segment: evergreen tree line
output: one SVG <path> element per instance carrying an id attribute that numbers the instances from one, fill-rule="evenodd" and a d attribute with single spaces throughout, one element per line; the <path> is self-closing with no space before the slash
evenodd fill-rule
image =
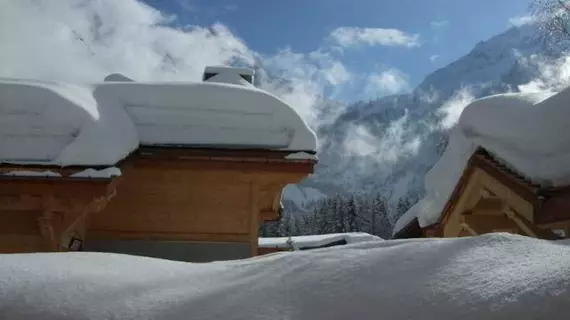
<path id="1" fill-rule="evenodd" d="M 312 203 L 305 211 L 285 211 L 279 221 L 265 223 L 260 228 L 260 237 L 281 237 L 335 233 L 356 232 L 364 232 L 375 235 L 385 239 L 391 238 L 394 225 L 397 219 L 413 205 L 413 201 L 407 196 L 402 197 L 395 205 L 391 205 L 380 193 L 361 195 L 337 195 Z"/>

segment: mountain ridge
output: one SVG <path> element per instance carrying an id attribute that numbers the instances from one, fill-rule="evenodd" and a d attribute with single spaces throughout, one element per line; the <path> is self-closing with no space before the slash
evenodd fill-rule
<path id="1" fill-rule="evenodd" d="M 536 78 L 540 73 L 540 67 L 532 58 L 540 54 L 543 61 L 551 62 L 561 57 L 563 52 L 547 50 L 547 44 L 536 35 L 533 24 L 511 28 L 485 41 L 478 42 L 471 51 L 444 67 L 438 69 L 426 76 L 420 84 L 409 93 L 387 96 L 367 102 L 357 102 L 350 105 L 332 121 L 317 128 L 321 147 L 319 161 L 315 174 L 298 185 L 299 188 L 308 187 L 319 190 L 321 194 L 383 192 L 393 204 L 403 197 L 408 197 L 415 200 L 423 196 L 423 177 L 439 158 L 446 146 L 450 131 L 463 106 L 474 99 L 493 94 L 518 91 L 520 86 Z M 288 201 L 293 204 L 293 210 L 302 210 L 303 204 L 294 205 L 295 201 Z"/>

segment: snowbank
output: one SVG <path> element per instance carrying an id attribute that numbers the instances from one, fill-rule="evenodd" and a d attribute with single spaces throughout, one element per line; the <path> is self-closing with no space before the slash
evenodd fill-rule
<path id="1" fill-rule="evenodd" d="M 368 241 L 378 241 L 383 240 L 376 236 L 361 232 L 357 232 L 355 233 L 343 233 L 319 235 L 299 236 L 289 237 L 259 238 L 258 245 L 261 248 L 288 248 L 291 246 L 294 248 L 319 247 L 339 241 L 344 240 L 349 244 L 350 244 Z"/>
<path id="2" fill-rule="evenodd" d="M 210 147 L 214 146 L 314 152 L 317 147 L 316 136 L 293 108 L 275 96 L 251 86 L 220 83 L 144 83 L 128 81 L 116 81 L 113 77 L 107 82 L 77 85 L 45 81 L 10 79 L 0 79 L 0 162 L 45 164 L 65 166 L 70 165 L 112 165 L 124 158 L 141 144 L 148 145 L 177 145 Z"/>
<path id="3" fill-rule="evenodd" d="M 565 242 L 550 242 L 513 235 L 494 234 L 471 238 L 374 241 L 333 248 L 275 254 L 246 260 L 195 264 L 124 255 L 80 252 L 0 255 L 0 319 L 169 319 L 380 319 L 557 319 L 570 312 L 570 249 Z"/>
<path id="4" fill-rule="evenodd" d="M 546 186 L 557 186 L 570 184 L 570 135 L 566 134 L 570 125 L 570 87 L 558 93 L 547 92 L 531 93 L 516 93 L 496 95 L 476 100 L 465 108 L 450 138 L 448 146 L 441 158 L 426 175 L 425 180 L 426 197 L 418 202 L 396 225 L 395 233 L 404 227 L 406 222 L 418 217 L 419 224 L 423 227 L 436 223 L 442 211 L 461 175 L 469 158 L 480 145 L 508 166 L 536 183 Z"/>

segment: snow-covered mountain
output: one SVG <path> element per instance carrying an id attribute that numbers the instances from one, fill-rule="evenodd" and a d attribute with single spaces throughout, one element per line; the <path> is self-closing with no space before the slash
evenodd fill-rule
<path id="1" fill-rule="evenodd" d="M 478 43 L 471 52 L 445 67 L 430 74 L 411 93 L 384 97 L 374 101 L 353 103 L 333 121 L 320 127 L 318 133 L 321 146 L 320 161 L 314 176 L 300 185 L 318 189 L 321 193 L 383 191 L 394 202 L 403 196 L 409 196 L 415 200 L 423 194 L 423 177 L 440 157 L 447 143 L 449 133 L 464 106 L 473 99 L 492 94 L 519 90 L 519 86 L 527 83 L 539 76 L 541 64 L 559 59 L 563 53 L 550 50 L 541 38 L 535 36 L 535 30 L 532 25 L 514 27 L 486 41 Z"/>

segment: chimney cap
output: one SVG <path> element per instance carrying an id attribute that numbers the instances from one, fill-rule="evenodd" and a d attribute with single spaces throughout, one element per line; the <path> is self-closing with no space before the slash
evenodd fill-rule
<path id="1" fill-rule="evenodd" d="M 220 73 L 229 71 L 245 75 L 253 76 L 256 72 L 252 69 L 246 68 L 242 68 L 223 66 L 207 66 L 205 69 L 204 73 Z"/>
<path id="2" fill-rule="evenodd" d="M 254 81 L 254 70 L 246 68 L 239 68 L 220 66 L 210 66 L 206 67 L 202 77 L 202 81 L 207 82 L 213 82 L 235 84 L 239 85 L 252 86 Z"/>

